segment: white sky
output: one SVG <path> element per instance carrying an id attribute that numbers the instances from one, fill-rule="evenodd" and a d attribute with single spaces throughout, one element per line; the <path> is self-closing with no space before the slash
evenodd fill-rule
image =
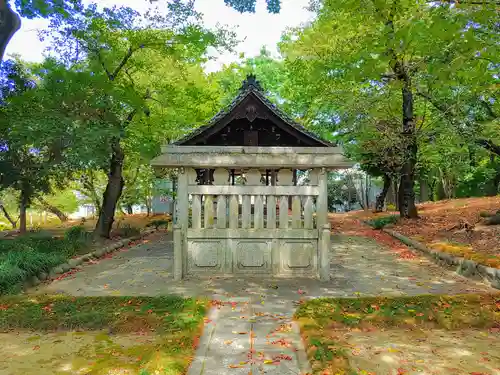
<path id="1" fill-rule="evenodd" d="M 311 19 L 313 15 L 304 8 L 310 0 L 282 0 L 282 8 L 280 13 L 276 15 L 267 13 L 265 0 L 257 0 L 256 14 L 246 13 L 242 14 L 225 5 L 223 0 L 195 0 L 195 9 L 203 14 L 204 23 L 208 27 L 215 27 L 218 23 L 235 29 L 238 39 L 243 41 L 238 45 L 234 54 L 227 53 L 208 63 L 206 68 L 209 72 L 219 69 L 221 65 L 238 60 L 239 53 L 243 52 L 247 58 L 258 54 L 262 46 L 266 46 L 269 51 L 275 52 L 282 33 L 289 27 L 297 26 Z M 31 20 L 23 19 L 21 29 L 13 37 L 6 50 L 7 55 L 12 54 L 18 54 L 24 59 L 30 61 L 42 61 L 46 44 L 39 41 L 37 31 L 47 27 L 48 21 L 43 19 Z M 150 6 L 149 0 L 99 0 L 98 5 L 103 6 L 128 6 L 142 12 Z M 91 0 L 84 0 L 85 3 L 91 3 Z"/>

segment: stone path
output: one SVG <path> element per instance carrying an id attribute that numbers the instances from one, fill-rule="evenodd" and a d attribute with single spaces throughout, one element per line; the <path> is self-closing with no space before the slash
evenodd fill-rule
<path id="1" fill-rule="evenodd" d="M 66 278 L 41 286 L 32 292 L 39 293 L 60 293 L 85 296 L 114 295 L 119 296 L 180 294 L 186 296 L 207 296 L 216 299 L 226 296 L 240 296 L 250 293 L 257 294 L 275 295 L 295 301 L 299 289 L 306 291 L 306 297 L 336 296 L 342 297 L 370 295 L 456 294 L 494 291 L 484 284 L 475 282 L 443 269 L 424 257 L 419 255 L 413 259 L 399 259 L 394 252 L 371 239 L 363 237 L 332 236 L 331 269 L 331 282 L 323 283 L 309 279 L 265 279 L 261 277 L 247 278 L 216 278 L 200 280 L 189 279 L 174 283 L 172 270 L 173 266 L 173 249 L 170 235 L 162 235 L 157 233 L 149 237 L 136 247 L 118 253 L 112 258 L 99 261 L 97 264 L 85 265 L 82 270 Z"/>
<path id="2" fill-rule="evenodd" d="M 297 328 L 291 320 L 299 299 L 329 296 L 336 297 L 353 297 L 365 295 L 390 295 L 447 294 L 491 292 L 490 288 L 445 270 L 419 255 L 414 259 L 399 259 L 398 255 L 367 237 L 332 236 L 331 271 L 331 282 L 323 283 L 308 279 L 216 278 L 202 280 L 190 279 L 174 283 L 172 274 L 173 254 L 171 238 L 155 234 L 136 247 L 119 253 L 112 258 L 101 261 L 97 264 L 84 266 L 82 271 L 69 277 L 38 288 L 34 293 L 62 293 L 72 295 L 149 295 L 180 294 L 184 296 L 206 296 L 215 301 L 220 301 L 219 306 L 211 311 L 198 352 L 189 371 L 189 375 L 242 374 L 302 374 L 309 370 Z"/>

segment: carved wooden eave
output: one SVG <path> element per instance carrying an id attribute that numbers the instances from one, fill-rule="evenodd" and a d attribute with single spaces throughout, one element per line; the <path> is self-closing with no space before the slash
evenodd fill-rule
<path id="1" fill-rule="evenodd" d="M 170 168 L 188 168 L 203 169 L 228 168 L 241 171 L 249 168 L 270 169 L 280 169 L 284 168 L 301 169 L 321 168 L 332 169 L 350 168 L 354 164 L 344 156 L 342 148 L 320 138 L 292 120 L 265 97 L 259 84 L 253 76 L 249 76 L 243 84 L 239 94 L 227 108 L 216 115 L 207 125 L 197 129 L 177 142 L 163 147 L 161 155 L 154 159 L 151 163 L 155 169 Z M 257 133 L 257 145 L 244 143 L 242 133 Z"/>
<path id="2" fill-rule="evenodd" d="M 207 138 L 222 131 L 230 123 L 235 120 L 246 118 L 250 123 L 254 123 L 258 119 L 270 121 L 271 127 L 275 127 L 281 131 L 288 134 L 297 140 L 297 146 L 324 147 L 331 147 L 335 145 L 319 137 L 306 129 L 291 118 L 270 101 L 265 95 L 262 88 L 259 83 L 253 75 L 249 75 L 243 83 L 239 93 L 230 104 L 228 107 L 218 113 L 211 119 L 207 125 L 198 128 L 183 138 L 174 143 L 177 145 L 206 145 Z M 221 133 L 221 137 L 227 135 Z M 280 144 L 275 144 L 275 146 L 280 146 Z"/>

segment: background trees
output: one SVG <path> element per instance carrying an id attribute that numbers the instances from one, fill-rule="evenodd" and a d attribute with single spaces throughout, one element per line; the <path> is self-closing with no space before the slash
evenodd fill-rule
<path id="1" fill-rule="evenodd" d="M 416 216 L 415 201 L 479 195 L 496 195 L 500 181 L 500 149 L 498 56 L 499 52 L 498 11 L 490 4 L 433 4 L 412 0 L 325 0 L 313 2 L 318 17 L 312 23 L 287 32 L 279 46 L 282 56 L 278 57 L 263 48 L 258 56 L 242 58 L 209 75 L 203 69 L 209 47 L 230 49 L 234 43 L 233 36 L 224 29 L 210 30 L 205 28 L 190 2 L 169 2 L 167 8 L 141 15 L 129 8 L 102 9 L 72 1 L 19 2 L 18 8 L 25 17 L 50 17 L 51 25 L 44 37 L 51 40 L 53 57 L 40 64 L 27 64 L 18 60 L 4 62 L 2 73 L 0 172 L 4 210 L 14 225 L 18 215 L 11 202 L 16 201 L 21 210 L 20 226 L 25 229 L 26 206 L 54 211 L 62 220 L 72 204 L 68 198 L 58 203 L 54 192 L 78 191 L 94 204 L 99 215 L 95 234 L 108 237 L 116 211 L 130 212 L 133 205 L 140 204 L 150 209 L 155 178 L 148 162 L 159 153 L 161 144 L 175 140 L 207 120 L 233 98 L 247 74 L 255 73 L 270 99 L 320 136 L 343 144 L 345 151 L 382 188 L 375 209 L 381 210 L 389 194 L 404 218 Z M 356 190 L 346 176 L 333 176 L 331 192 L 338 192 L 337 202 L 349 202 Z M 224 0 L 240 12 L 255 11 L 255 1 Z M 268 1 L 268 11 L 279 12 L 280 1 Z"/>

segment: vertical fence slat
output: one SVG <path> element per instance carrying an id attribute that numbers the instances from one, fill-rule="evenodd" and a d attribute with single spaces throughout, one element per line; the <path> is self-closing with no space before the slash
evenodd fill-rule
<path id="1" fill-rule="evenodd" d="M 279 210 L 279 219 L 280 229 L 287 229 L 288 227 L 288 196 L 282 196 L 280 197 Z"/>
<path id="2" fill-rule="evenodd" d="M 201 227 L 201 209 L 202 211 L 201 203 L 201 196 L 199 195 L 193 195 L 192 200 L 192 228 L 195 229 L 200 229 Z"/>
<path id="3" fill-rule="evenodd" d="M 233 229 L 237 229 L 239 224 L 239 207 L 238 196 L 236 195 L 231 195 L 229 198 L 229 228 Z"/>
<path id="4" fill-rule="evenodd" d="M 249 195 L 244 195 L 242 198 L 242 227 L 243 229 L 247 229 L 251 228 L 251 196 Z"/>
<path id="5" fill-rule="evenodd" d="M 268 195 L 270 196 L 267 196 L 267 203 L 266 207 L 267 213 L 267 228 L 270 229 L 275 229 L 276 227 L 276 196 L 272 195 Z"/>
<path id="6" fill-rule="evenodd" d="M 263 197 L 259 195 L 260 196 L 255 196 L 254 205 L 254 228 L 256 229 L 260 229 L 264 228 L 264 212 Z"/>
<path id="7" fill-rule="evenodd" d="M 211 195 L 205 195 L 204 198 L 205 198 L 204 207 L 204 228 L 208 229 L 209 228 L 213 228 L 214 220 L 214 211 L 213 196 Z"/>
<path id="8" fill-rule="evenodd" d="M 301 212 L 301 205 L 300 196 L 293 196 L 292 201 L 292 228 L 296 229 L 300 229 L 302 227 Z"/>
<path id="9" fill-rule="evenodd" d="M 224 195 L 219 195 L 217 198 L 217 228 L 220 228 L 225 229 L 226 227 L 226 213 L 227 215 L 226 206 L 226 196 Z"/>
<path id="10" fill-rule="evenodd" d="M 311 196 L 307 196 L 304 206 L 304 229 L 314 229 L 313 222 L 313 216 L 314 210 L 313 203 L 313 199 Z"/>

